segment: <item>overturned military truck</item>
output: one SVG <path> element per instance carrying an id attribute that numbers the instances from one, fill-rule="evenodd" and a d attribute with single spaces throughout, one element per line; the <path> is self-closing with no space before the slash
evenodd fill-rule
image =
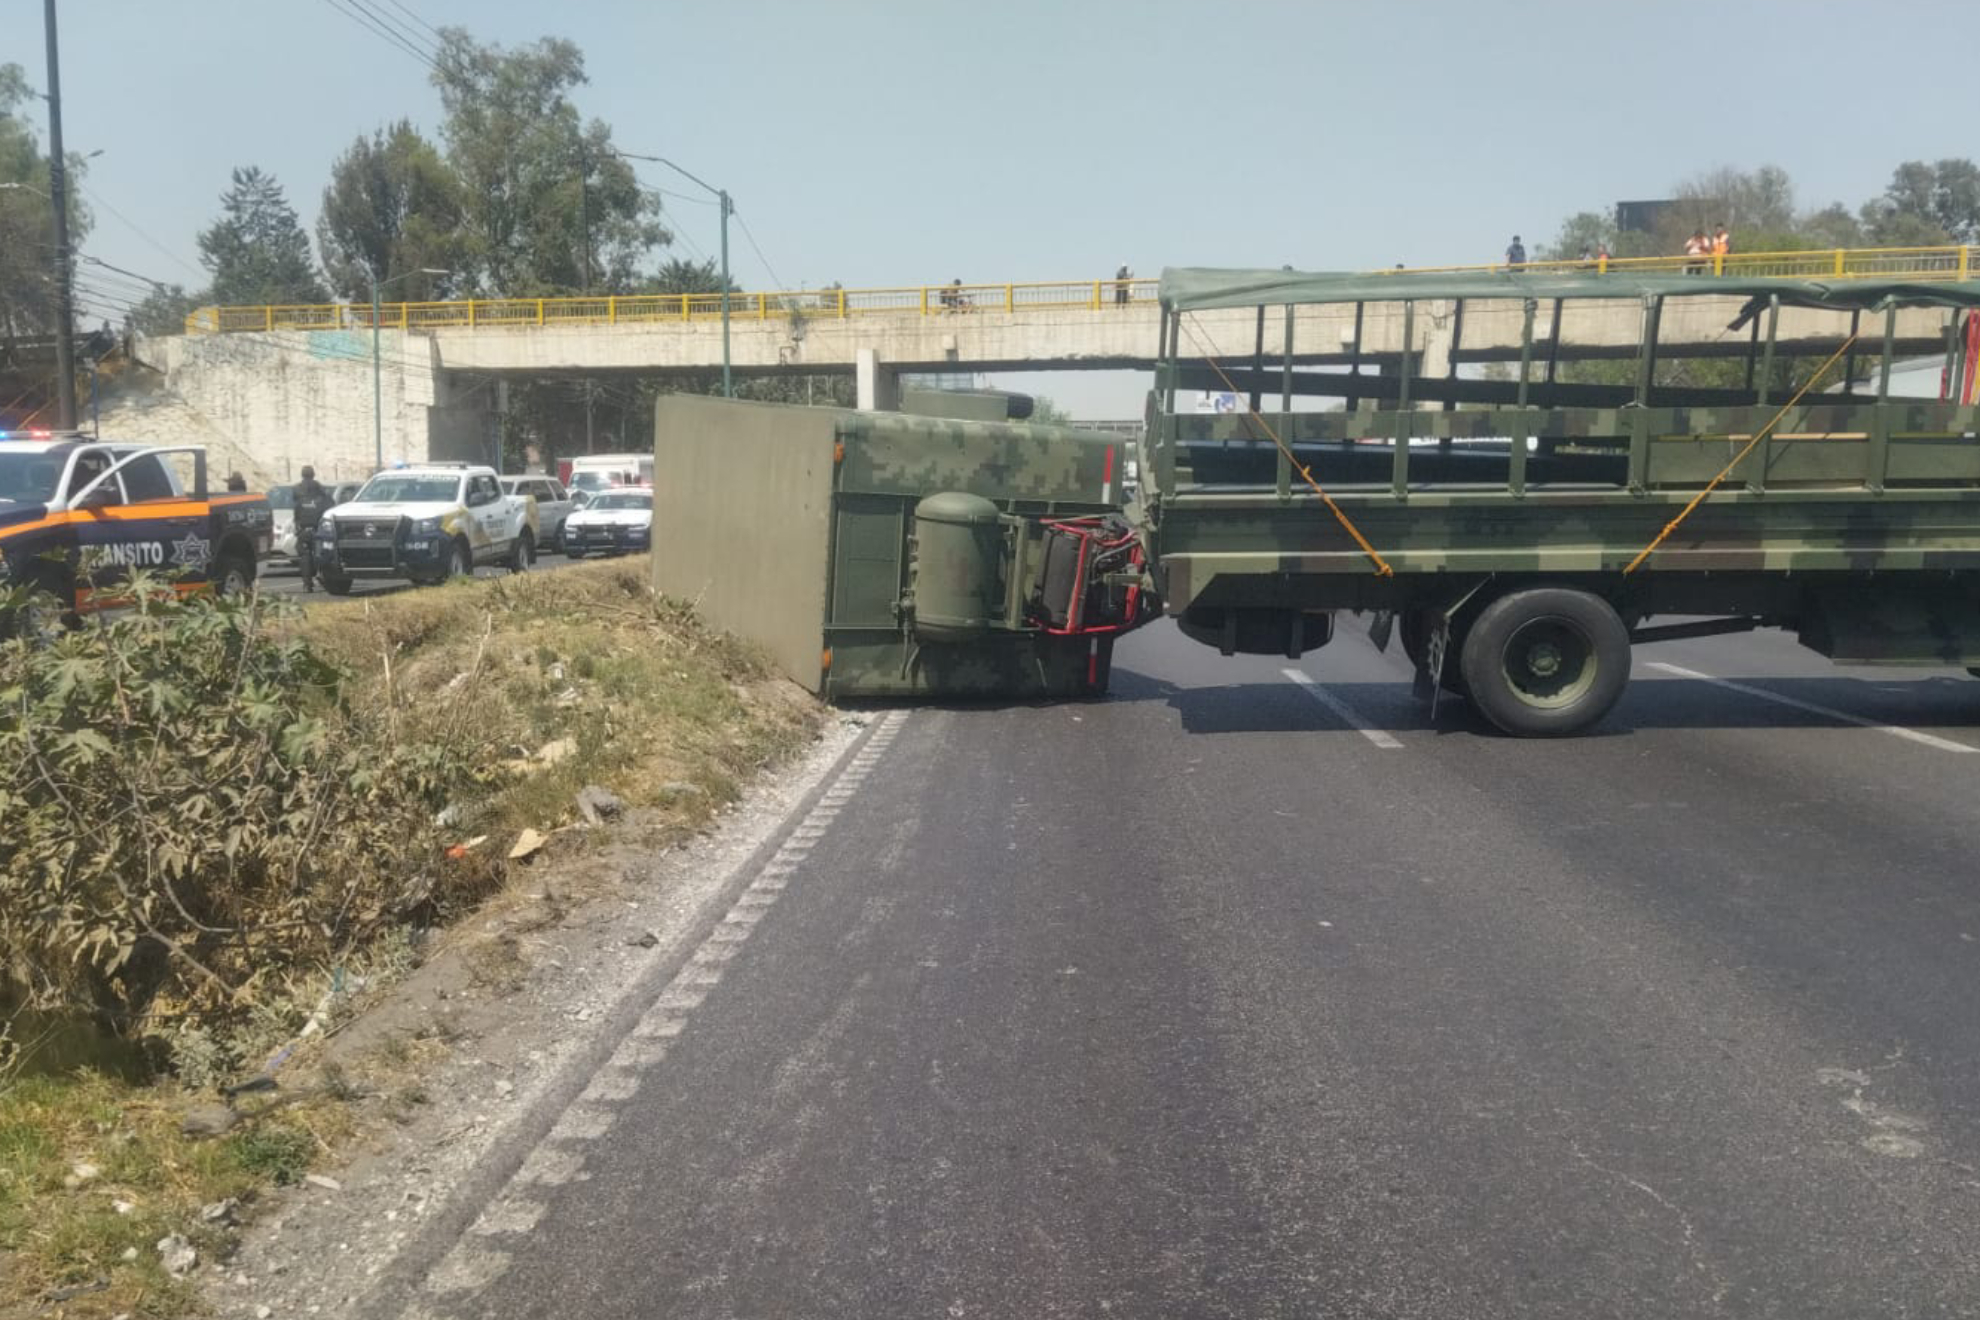
<path id="1" fill-rule="evenodd" d="M 788 675 L 826 698 L 909 696 L 1075 697 L 1105 693 L 1115 638 L 1162 613 L 1147 580 L 1140 540 L 1122 516 L 1123 441 L 1064 428 L 670 396 L 657 400 L 653 565 L 657 589 L 695 603 L 709 622 L 760 643 Z"/>
<path id="2" fill-rule="evenodd" d="M 981 694 L 1064 696 L 1103 692 L 1114 639 L 1161 613 L 1223 653 L 1297 656 L 1328 643 L 1343 612 L 1366 615 L 1378 646 L 1400 641 L 1426 694 L 1462 694 L 1497 727 L 1520 736 L 1572 734 L 1602 718 L 1627 684 L 1631 644 L 1779 626 L 1839 662 L 1980 667 L 1980 437 L 1970 396 L 1980 285 L 1960 266 L 1898 278 L 1843 270 L 1814 277 L 1793 258 L 1762 255 L 1699 274 L 1615 265 L 1362 275 L 1184 269 L 1164 272 L 1160 341 L 1134 502 L 1123 501 L 1117 440 L 1061 429 L 669 399 L 658 410 L 655 580 L 664 591 L 701 601 L 711 620 L 768 644 L 788 671 L 827 696 Z M 1893 371 L 1922 359 L 1942 367 L 1939 400 L 1895 396 Z M 1203 391 L 1245 400 L 1236 413 L 1200 413 L 1177 405 Z"/>

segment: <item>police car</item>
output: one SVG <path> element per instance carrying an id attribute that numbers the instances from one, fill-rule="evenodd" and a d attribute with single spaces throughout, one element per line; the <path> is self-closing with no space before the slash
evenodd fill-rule
<path id="1" fill-rule="evenodd" d="M 564 525 L 564 549 L 570 559 L 579 559 L 593 553 L 609 555 L 650 550 L 653 515 L 653 494 L 649 488 L 611 488 L 598 493 L 584 509 L 570 515 Z"/>
<path id="2" fill-rule="evenodd" d="M 500 564 L 520 573 L 534 562 L 537 539 L 537 514 L 532 497 L 504 494 L 493 468 L 480 465 L 429 463 L 400 467 L 374 475 L 352 499 L 329 510 L 318 524 L 315 565 L 319 579 L 331 594 L 348 594 L 355 578 L 399 578 L 429 584 L 470 573 L 476 566 Z"/>
<path id="3" fill-rule="evenodd" d="M 72 433 L 0 432 L 0 587 L 29 589 L 38 597 L 52 597 L 62 613 L 87 613 L 122 601 L 117 585 L 139 569 L 172 580 L 182 590 L 218 589 L 223 595 L 247 590 L 255 579 L 259 560 L 269 552 L 273 517 L 264 495 L 208 491 L 204 448 L 196 446 L 160 447 L 100 441 Z"/>

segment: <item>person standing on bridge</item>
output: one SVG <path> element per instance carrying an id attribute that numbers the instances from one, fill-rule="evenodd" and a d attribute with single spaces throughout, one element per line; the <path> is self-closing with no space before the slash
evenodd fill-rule
<path id="1" fill-rule="evenodd" d="M 1708 265 L 1704 259 L 1711 254 L 1711 243 L 1702 229 L 1698 229 L 1685 243 L 1685 253 L 1688 259 L 1685 269 L 1687 274 L 1702 274 Z"/>
<path id="2" fill-rule="evenodd" d="M 1515 233 L 1505 254 L 1505 262 L 1508 267 L 1523 266 L 1528 258 L 1520 236 Z"/>
<path id="3" fill-rule="evenodd" d="M 314 592 L 316 575 L 315 559 L 316 531 L 324 514 L 332 505 L 333 499 L 329 491 L 317 481 L 313 467 L 307 464 L 301 468 L 300 479 L 293 492 L 293 514 L 296 537 L 296 557 L 304 591 Z"/>
<path id="4" fill-rule="evenodd" d="M 1715 233 L 1711 241 L 1711 252 L 1717 258 L 1722 259 L 1731 254 L 1731 242 L 1728 227 L 1721 221 L 1716 227 Z M 1717 264 L 1722 272 L 1724 263 L 1720 260 Z"/>
<path id="5" fill-rule="evenodd" d="M 1130 300 L 1130 282 L 1132 278 L 1130 266 L 1123 262 L 1117 270 L 1114 301 L 1117 306 L 1126 306 Z"/>

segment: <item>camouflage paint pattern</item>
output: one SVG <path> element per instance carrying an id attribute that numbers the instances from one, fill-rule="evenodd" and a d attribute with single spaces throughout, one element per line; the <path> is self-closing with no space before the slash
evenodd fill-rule
<path id="1" fill-rule="evenodd" d="M 762 644 L 792 679 L 830 699 L 873 697 L 1067 697 L 1105 690 L 1112 640 L 1047 634 L 1026 621 L 1020 589 L 1034 574 L 1040 517 L 1117 512 L 1126 445 L 1119 437 L 1044 426 L 679 398 L 656 404 L 654 580 L 658 590 L 699 601 L 709 620 Z M 936 643 L 913 635 L 911 594 L 915 505 L 943 490 L 979 495 L 1026 523 L 1013 530 L 1004 579 L 1004 609 L 984 636 L 964 642 Z"/>
<path id="2" fill-rule="evenodd" d="M 1000 631 L 968 643 L 917 644 L 898 608 L 908 593 L 914 505 L 926 495 L 951 490 L 983 496 L 1007 514 L 1067 516 L 1118 511 L 1120 471 L 1127 450 L 1120 438 L 1041 425 L 982 422 L 877 413 L 842 413 L 836 433 L 844 453 L 836 469 L 834 554 L 823 640 L 832 657 L 818 689 L 829 698 L 897 696 L 1068 697 L 1104 690 L 1112 644 L 1105 640 L 1048 636 L 1024 626 L 1013 592 Z M 1031 537 L 1019 537 L 1010 571 L 1012 582 L 1028 580 Z"/>
<path id="3" fill-rule="evenodd" d="M 1726 388 L 1688 392 L 1651 366 L 1725 353 L 1726 344 L 1662 341 L 1655 355 L 1638 353 L 1638 392 L 1648 406 L 1398 406 L 1226 416 L 1152 411 L 1140 466 L 1157 480 L 1137 514 L 1168 607 L 1208 638 L 1243 621 L 1330 610 L 1445 611 L 1483 585 L 1541 581 L 1577 585 L 1605 596 L 1630 621 L 1654 614 L 1726 614 L 1788 625 L 1824 654 L 1892 663 L 1974 663 L 1980 659 L 1980 411 L 1968 403 L 1814 394 L 1802 401 L 1725 402 Z M 1624 291 L 1645 301 L 1644 329 L 1655 334 L 1660 311 L 1696 313 L 1715 287 L 1677 275 L 1653 279 L 1577 273 L 1536 282 L 1526 272 L 1383 278 L 1270 272 L 1165 272 L 1162 298 L 1173 328 L 1180 308 L 1349 303 L 1383 325 L 1409 306 L 1488 313 L 1513 291 L 1571 312 Z M 1980 284 L 1782 280 L 1750 279 L 1733 290 L 1751 299 L 1726 335 L 1754 326 L 1746 354 L 1771 363 L 1777 340 L 1761 352 L 1757 317 L 1769 298 L 1833 315 L 1844 310 L 1965 309 L 1980 305 Z M 1176 336 L 1156 373 L 1157 399 L 1173 400 L 1175 382 L 1203 375 L 1201 360 Z M 1840 320 L 1823 337 L 1777 346 L 1803 357 L 1844 353 L 1848 328 Z M 1296 374 L 1286 363 L 1283 388 L 1325 394 L 1359 387 L 1336 375 Z M 1884 325 L 1862 320 L 1859 353 L 1889 359 L 1897 316 Z M 1363 379 L 1373 398 L 1407 398 L 1390 361 Z M 1348 519 L 1394 572 L 1385 577 L 1340 520 Z M 1304 472 L 1330 493 L 1340 517 L 1309 489 Z M 1630 569 L 1668 527 L 1668 538 Z"/>
<path id="4" fill-rule="evenodd" d="M 969 421 L 877 413 L 847 413 L 837 432 L 846 450 L 837 478 L 840 491 L 897 494 L 916 498 L 946 490 L 978 494 L 999 503 L 1037 509 L 1103 509 L 1119 505 L 1106 492 L 1110 450 L 1116 466 L 1124 459 L 1120 438 L 1041 425 Z"/>

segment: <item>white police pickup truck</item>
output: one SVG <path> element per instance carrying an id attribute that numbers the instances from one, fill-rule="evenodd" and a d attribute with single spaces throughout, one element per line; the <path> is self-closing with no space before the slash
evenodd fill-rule
<path id="1" fill-rule="evenodd" d="M 430 463 L 378 472 L 348 502 L 329 509 L 317 527 L 316 572 L 328 592 L 346 595 L 357 578 L 392 578 L 430 584 L 471 573 L 478 566 L 499 565 L 521 573 L 534 562 L 538 535 L 535 502 L 527 496 L 504 495 L 494 468 L 477 465 Z"/>

